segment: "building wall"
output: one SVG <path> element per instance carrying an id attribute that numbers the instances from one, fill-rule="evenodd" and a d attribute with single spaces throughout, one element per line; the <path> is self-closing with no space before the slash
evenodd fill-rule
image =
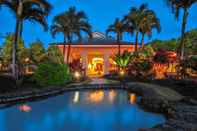
<path id="1" fill-rule="evenodd" d="M 83 66 L 86 70 L 87 73 L 88 60 L 91 57 L 98 56 L 104 59 L 104 74 L 105 74 L 109 73 L 110 67 L 109 58 L 113 56 L 118 53 L 118 45 L 71 45 L 70 52 L 70 61 L 68 62 L 72 62 L 73 59 L 83 58 L 82 59 Z M 133 52 L 134 50 L 134 45 L 121 45 L 121 53 L 123 53 L 125 51 Z M 65 49 L 65 62 L 66 62 L 68 46 L 66 44 Z M 59 47 L 62 52 L 63 52 L 64 45 L 58 45 L 58 49 Z"/>

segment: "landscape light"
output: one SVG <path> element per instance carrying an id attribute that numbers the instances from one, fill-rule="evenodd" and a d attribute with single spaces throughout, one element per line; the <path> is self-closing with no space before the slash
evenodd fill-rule
<path id="1" fill-rule="evenodd" d="M 125 76 L 125 71 L 123 70 L 122 69 L 119 73 L 119 74 L 121 77 Z"/>
<path id="2" fill-rule="evenodd" d="M 81 76 L 81 75 L 79 71 L 75 71 L 74 76 L 75 79 L 79 80 Z"/>

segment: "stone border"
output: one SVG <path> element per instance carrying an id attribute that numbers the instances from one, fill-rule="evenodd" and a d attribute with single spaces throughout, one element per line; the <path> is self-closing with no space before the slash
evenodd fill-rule
<path id="1" fill-rule="evenodd" d="M 36 99 L 43 98 L 51 96 L 55 96 L 56 95 L 61 94 L 67 91 L 72 91 L 88 89 L 121 89 L 127 89 L 122 86 L 115 84 L 83 84 L 85 85 L 75 84 L 77 85 L 70 84 L 70 85 L 63 87 L 50 87 L 45 89 L 32 91 L 27 91 L 14 93 L 10 93 L 3 95 L 0 96 L 0 106 L 3 105 L 11 104 L 23 101 L 33 100 Z"/>

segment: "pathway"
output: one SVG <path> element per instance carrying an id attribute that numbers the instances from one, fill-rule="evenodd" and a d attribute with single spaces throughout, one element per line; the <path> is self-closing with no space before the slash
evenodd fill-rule
<path id="1" fill-rule="evenodd" d="M 91 82 L 88 84 L 100 84 L 98 85 L 103 84 L 115 84 L 120 82 L 113 80 L 108 80 L 104 78 L 91 78 Z"/>

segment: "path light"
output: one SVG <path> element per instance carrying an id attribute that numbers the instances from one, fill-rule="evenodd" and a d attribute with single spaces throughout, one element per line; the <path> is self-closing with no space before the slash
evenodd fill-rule
<path id="1" fill-rule="evenodd" d="M 74 77 L 76 80 L 80 80 L 81 76 L 81 75 L 79 71 L 75 71 L 74 73 Z"/>
<path id="2" fill-rule="evenodd" d="M 119 73 L 120 77 L 124 77 L 125 75 L 125 71 L 123 70 L 122 69 Z"/>

